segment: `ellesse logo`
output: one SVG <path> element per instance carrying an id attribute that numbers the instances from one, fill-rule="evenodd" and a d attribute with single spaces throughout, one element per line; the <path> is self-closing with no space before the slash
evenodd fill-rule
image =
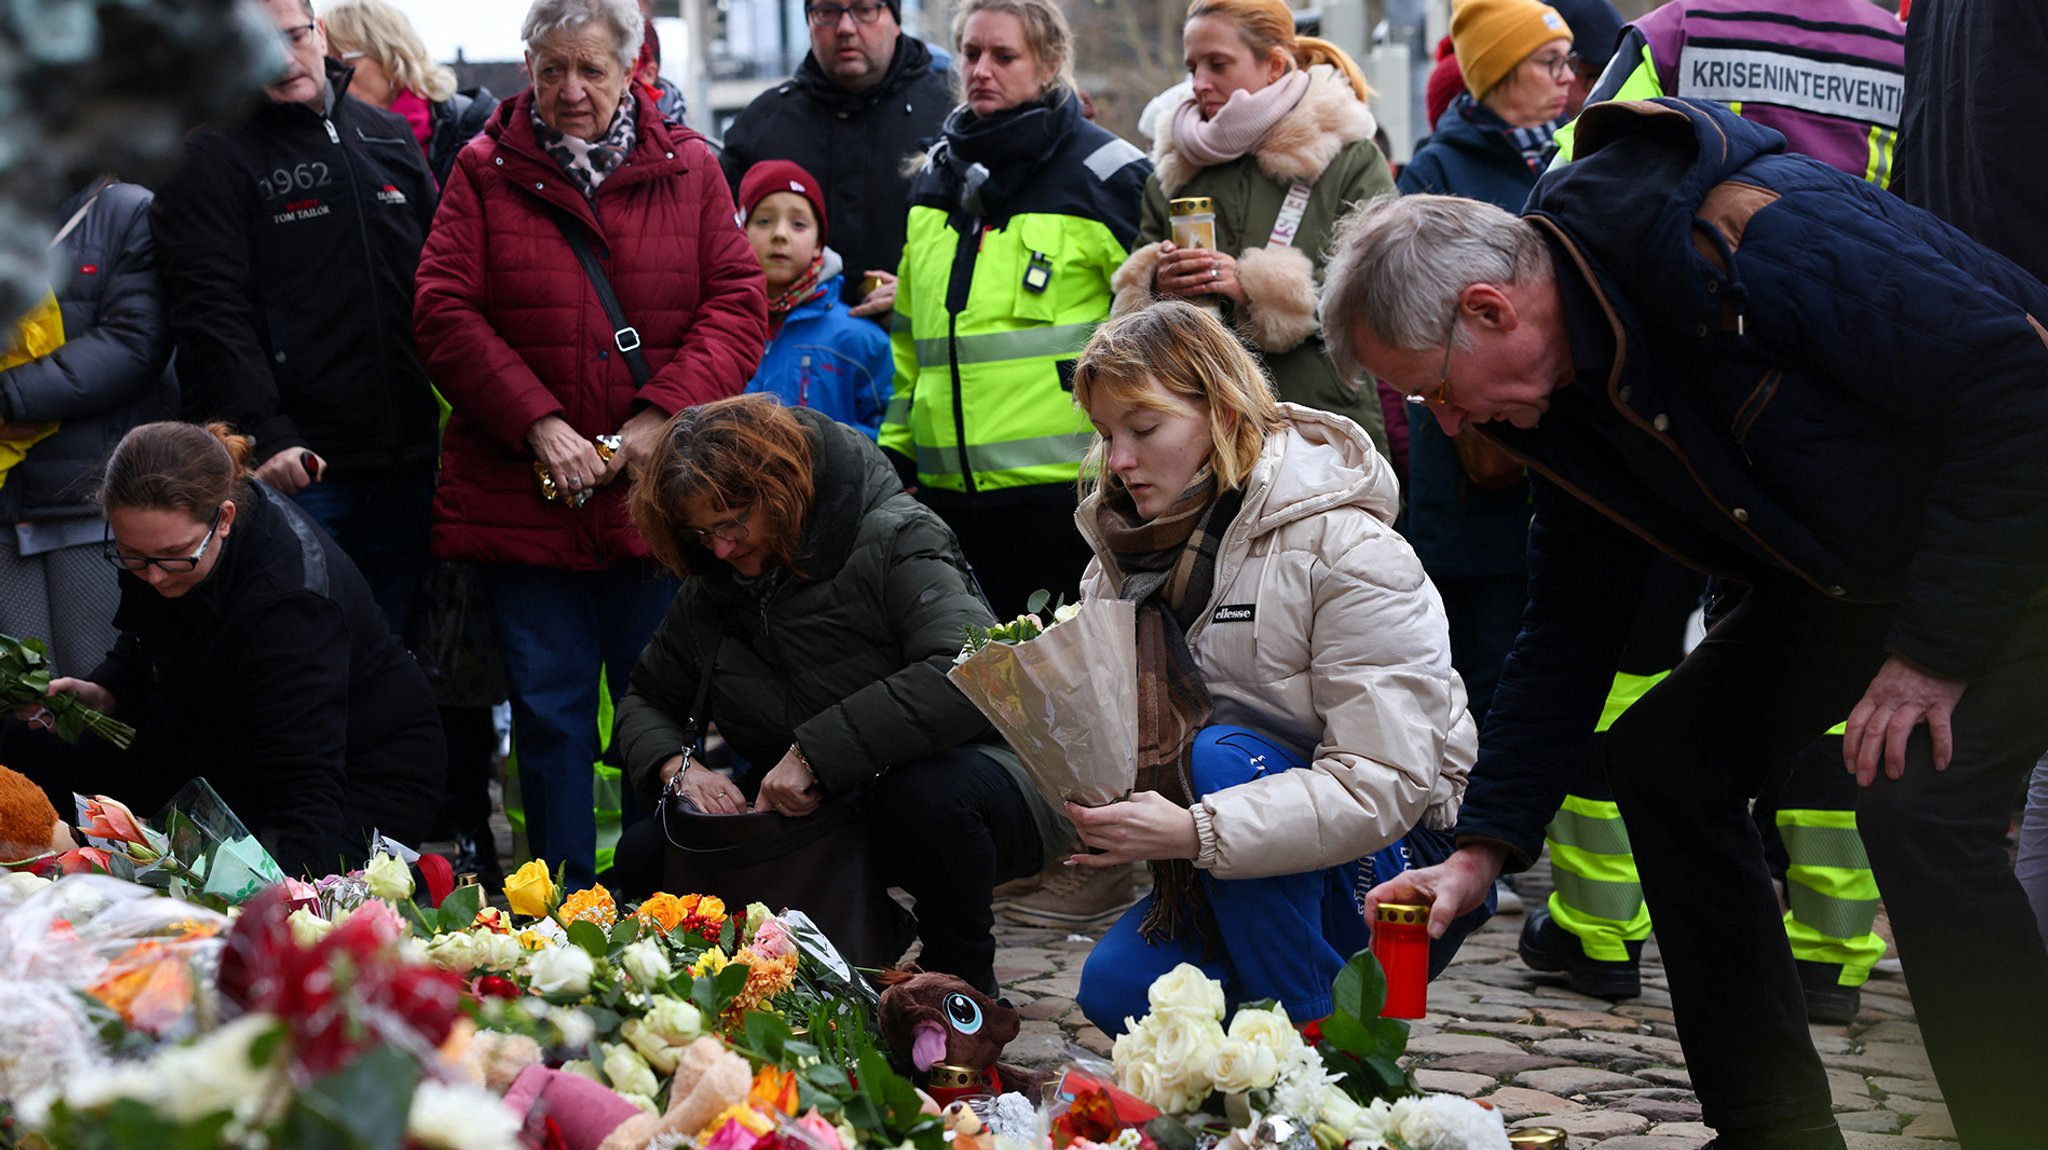
<path id="1" fill-rule="evenodd" d="M 1212 623 L 1232 623 L 1253 621 L 1255 616 L 1255 604 L 1227 604 L 1218 606 L 1212 616 Z"/>

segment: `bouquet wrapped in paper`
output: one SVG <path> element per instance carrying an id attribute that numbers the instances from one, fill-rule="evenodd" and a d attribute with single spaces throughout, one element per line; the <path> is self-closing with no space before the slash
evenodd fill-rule
<path id="1" fill-rule="evenodd" d="M 949 676 L 1016 751 L 1045 799 L 1056 808 L 1066 800 L 1095 807 L 1123 798 L 1134 787 L 1137 755 L 1136 632 L 1134 604 L 1123 600 L 1097 599 L 1057 609 L 1052 626 L 1040 628 L 1034 615 L 972 635 Z"/>

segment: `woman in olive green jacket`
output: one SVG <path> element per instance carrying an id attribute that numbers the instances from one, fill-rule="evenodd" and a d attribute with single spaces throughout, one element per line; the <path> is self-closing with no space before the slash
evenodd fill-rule
<path id="1" fill-rule="evenodd" d="M 866 436 L 809 410 L 784 408 L 770 396 L 748 395 L 687 409 L 672 420 L 632 490 L 633 516 L 659 560 L 684 578 L 675 600 L 632 673 L 614 734 L 632 785 L 650 799 L 676 776 L 681 795 L 709 814 L 771 809 L 794 818 L 859 791 L 887 880 L 915 897 L 925 968 L 956 974 L 984 990 L 994 991 L 991 891 L 1000 882 L 1035 873 L 1072 832 L 1039 798 L 1014 755 L 946 676 L 968 626 L 992 623 L 948 527 L 903 490 L 894 468 Z M 707 660 L 711 667 L 708 716 L 745 766 L 732 779 L 681 755 L 686 724 Z M 621 847 L 622 869 L 663 846 L 657 819 Z"/>
<path id="2" fill-rule="evenodd" d="M 1366 429 L 1382 456 L 1387 452 L 1383 415 L 1374 387 L 1355 388 L 1340 380 L 1324 351 L 1316 309 L 1325 251 L 1338 221 L 1358 203 L 1396 192 L 1386 162 L 1371 140 L 1375 128 L 1363 76 L 1343 51 L 1320 39 L 1294 36 L 1291 10 L 1280 0 L 1195 0 L 1188 9 L 1184 41 L 1193 92 L 1161 121 L 1143 205 L 1139 246 L 1114 277 L 1114 314 L 1124 314 L 1161 295 L 1220 305 L 1222 315 L 1255 347 L 1282 400 L 1350 417 Z M 1171 200 L 1205 198 L 1214 210 L 1214 249 L 1184 247 L 1173 242 Z M 1287 213 L 1291 193 L 1299 206 Z"/>

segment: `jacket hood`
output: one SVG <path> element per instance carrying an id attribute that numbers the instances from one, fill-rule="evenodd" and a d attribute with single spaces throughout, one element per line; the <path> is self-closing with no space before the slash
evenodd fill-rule
<path id="1" fill-rule="evenodd" d="M 814 52 L 807 52 L 791 82 L 807 96 L 840 111 L 863 110 L 886 98 L 901 92 L 933 67 L 931 53 L 923 41 L 906 33 L 899 33 L 889 67 L 881 80 L 870 88 L 857 92 L 846 89 L 833 81 L 817 62 Z"/>
<path id="2" fill-rule="evenodd" d="M 1399 487 L 1390 465 L 1379 455 L 1366 432 L 1350 418 L 1289 403 L 1281 403 L 1282 427 L 1269 435 L 1251 475 L 1240 519 L 1252 524 L 1248 539 L 1268 534 L 1289 523 L 1347 505 L 1361 507 L 1383 523 L 1392 524 L 1399 513 Z"/>
<path id="3" fill-rule="evenodd" d="M 1760 155 L 1784 152 L 1786 138 L 1775 130 L 1752 123 L 1711 102 L 1658 97 L 1652 100 L 1600 103 L 1587 108 L 1577 122 L 1574 153 L 1581 160 L 1605 149 L 1625 149 L 1626 162 L 1563 165 L 1541 176 L 1528 202 L 1537 206 L 1527 214 L 1570 236 L 1595 266 L 1628 282 L 1649 283 L 1668 276 L 1668 252 L 1715 243 L 1711 227 L 1695 232 L 1697 210 L 1708 191 Z M 1571 229 L 1563 220 L 1602 219 L 1600 229 Z M 1739 279 L 1728 284 L 1740 295 Z"/>
<path id="4" fill-rule="evenodd" d="M 1282 183 L 1313 183 L 1347 144 L 1372 137 L 1377 123 L 1365 103 L 1357 98 L 1348 80 L 1328 64 L 1309 67 L 1310 86 L 1295 107 L 1263 138 L 1253 153 L 1261 172 Z M 1153 158 L 1162 189 L 1171 198 L 1202 168 L 1181 155 L 1172 133 L 1172 108 L 1159 120 Z"/>

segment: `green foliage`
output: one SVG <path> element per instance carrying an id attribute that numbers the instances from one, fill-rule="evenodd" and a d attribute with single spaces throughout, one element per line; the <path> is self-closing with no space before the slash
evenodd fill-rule
<path id="1" fill-rule="evenodd" d="M 300 1150 L 379 1150 L 401 1144 L 412 1097 L 421 1076 L 413 1057 L 391 1046 L 372 1049 L 299 1091 L 285 1120 L 284 1131 L 277 1144 Z"/>
<path id="2" fill-rule="evenodd" d="M 135 734 L 134 728 L 86 706 L 73 694 L 49 695 L 48 689 L 52 678 L 47 658 L 47 647 L 40 639 L 0 635 L 0 706 L 10 710 L 19 707 L 40 705 L 48 708 L 54 719 L 54 731 L 61 739 L 74 744 L 89 731 L 124 750 L 129 746 Z"/>
<path id="3" fill-rule="evenodd" d="M 1363 1104 L 1378 1098 L 1395 1098 L 1419 1092 L 1411 1075 L 1400 1067 L 1398 1060 L 1405 1049 L 1409 1029 L 1404 1021 L 1379 1017 L 1387 996 L 1384 969 L 1368 949 L 1354 954 L 1332 984 L 1333 1013 L 1319 1023 L 1324 1040 L 1320 1051 L 1330 1069 L 1344 1073 L 1339 1086 Z"/>
<path id="4" fill-rule="evenodd" d="M 585 951 L 594 959 L 602 961 L 609 957 L 610 940 L 603 928 L 589 921 L 579 919 L 569 923 L 565 931 L 569 942 Z"/>
<path id="5" fill-rule="evenodd" d="M 468 931 L 482 905 L 482 887 L 473 885 L 457 887 L 444 898 L 437 912 L 439 931 L 449 933 Z"/>

